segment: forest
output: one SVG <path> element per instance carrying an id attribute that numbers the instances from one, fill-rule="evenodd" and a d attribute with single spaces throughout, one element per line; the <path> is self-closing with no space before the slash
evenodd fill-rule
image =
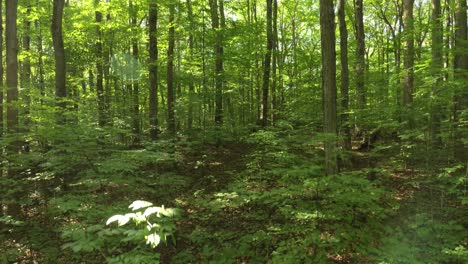
<path id="1" fill-rule="evenodd" d="M 468 45 L 467 0 L 46 0 L 0 0 L 0 263 L 175 263 L 255 263 L 468 264 Z"/>

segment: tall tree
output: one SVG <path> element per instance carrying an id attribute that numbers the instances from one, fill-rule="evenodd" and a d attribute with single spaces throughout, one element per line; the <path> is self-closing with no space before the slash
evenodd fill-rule
<path id="1" fill-rule="evenodd" d="M 137 21 L 139 19 L 137 18 L 138 14 L 136 7 L 131 0 L 129 3 L 129 7 L 131 14 L 132 36 L 131 40 L 132 50 L 132 61 L 133 65 L 132 72 L 132 88 L 133 86 L 132 95 L 132 120 L 133 140 L 133 144 L 138 145 L 140 142 L 140 134 L 141 130 L 140 126 L 139 93 L 139 73 L 137 70 L 137 66 L 139 62 L 139 49 L 137 29 L 140 26 Z"/>
<path id="2" fill-rule="evenodd" d="M 103 79 L 103 67 L 104 69 L 103 60 L 103 40 L 101 26 L 102 28 L 102 13 L 99 8 L 100 0 L 95 0 L 95 4 L 96 12 L 95 10 L 96 33 L 97 34 L 96 43 L 95 53 L 96 59 L 96 86 L 98 109 L 98 122 L 100 126 L 104 126 L 107 122 L 105 104 L 104 90 Z"/>
<path id="3" fill-rule="evenodd" d="M 64 44 L 63 39 L 62 24 L 63 12 L 65 1 L 63 0 L 53 0 L 53 13 L 51 29 L 52 34 L 54 51 L 55 63 L 55 90 L 56 98 L 58 101 L 58 105 L 64 108 L 66 103 L 62 100 L 67 96 L 66 85 L 66 62 Z"/>
<path id="4" fill-rule="evenodd" d="M 193 14 L 193 10 L 191 0 L 187 0 L 186 2 L 187 6 L 187 14 L 189 22 L 189 28 L 190 28 L 188 40 L 189 50 L 189 59 L 192 63 L 194 60 L 194 34 L 195 26 Z M 189 90 L 188 115 L 187 126 L 188 130 L 192 129 L 193 119 L 193 103 L 195 91 L 193 68 L 194 67 L 190 67 L 189 73 L 190 75 L 190 79 L 193 80 L 189 82 Z"/>
<path id="5" fill-rule="evenodd" d="M 365 36 L 363 18 L 363 0 L 355 0 L 355 31 L 357 48 L 356 53 L 356 84 L 358 99 L 358 107 L 365 107 L 366 102 L 365 79 Z"/>
<path id="6" fill-rule="evenodd" d="M 158 8 L 156 0 L 149 0 L 148 28 L 149 36 L 149 61 L 148 65 L 149 69 L 149 115 L 150 137 L 154 140 L 158 138 L 158 95 L 158 51 L 157 34 L 158 12 Z"/>
<path id="7" fill-rule="evenodd" d="M 174 82 L 174 57 L 175 35 L 175 4 L 172 0 L 169 6 L 169 22 L 168 20 L 169 26 L 168 38 L 167 61 L 167 96 L 168 118 L 167 122 L 168 124 L 168 129 L 171 135 L 175 135 L 176 131 L 175 112 L 175 105 Z"/>
<path id="8" fill-rule="evenodd" d="M 454 65 L 456 78 L 461 82 L 466 83 L 468 80 L 468 76 L 467 72 L 468 68 L 468 39 L 467 16 L 467 0 L 457 0 L 456 4 L 455 25 L 455 52 Z M 461 116 L 462 112 L 467 110 L 468 104 L 468 93 L 466 88 L 464 85 L 456 90 L 454 96 L 454 111 L 453 115 L 454 125 L 454 150 L 455 158 L 460 161 L 466 162 L 467 158 L 467 150 L 463 139 L 466 139 L 466 127 L 463 127 L 463 120 Z"/>
<path id="9" fill-rule="evenodd" d="M 436 79 L 432 88 L 432 94 L 431 98 L 434 98 L 432 103 L 431 116 L 431 140 L 433 145 L 438 145 L 441 140 L 439 135 L 441 114 L 441 106 L 439 96 L 439 86 L 441 85 L 442 77 L 440 73 L 443 68 L 443 59 L 442 55 L 443 47 L 443 29 L 442 25 L 441 4 L 441 0 L 432 0 L 432 42 L 431 40 L 432 52 L 431 50 L 432 56 L 431 65 L 432 73 L 435 75 Z"/>
<path id="10" fill-rule="evenodd" d="M 345 7 L 346 3 L 345 0 L 339 0 L 338 13 L 339 26 L 340 38 L 340 49 L 341 71 L 341 81 L 340 86 L 341 98 L 340 96 L 341 104 L 341 126 L 343 133 L 343 145 L 346 150 L 351 150 L 351 138 L 349 125 L 348 121 L 349 95 L 349 77 L 348 54 L 348 32 L 346 22 L 345 11 Z"/>
<path id="11" fill-rule="evenodd" d="M 4 112 L 3 108 L 4 94 L 4 85 L 3 78 L 4 80 L 3 72 L 4 74 L 3 61 L 3 13 L 2 9 L 3 3 L 3 1 L 0 1 L 0 137 L 2 137 L 4 130 L 4 117 L 3 119 Z M 1 177 L 1 173 L 0 171 L 0 175 Z"/>
<path id="12" fill-rule="evenodd" d="M 408 107 L 413 101 L 414 83 L 414 25 L 413 12 L 414 0 L 403 0 L 403 12 L 404 34 L 404 69 L 402 86 L 403 94 L 402 102 L 404 107 Z"/>
<path id="13" fill-rule="evenodd" d="M 267 21 L 267 25 L 266 29 L 267 35 L 266 51 L 264 61 L 263 85 L 262 88 L 262 118 L 261 122 L 262 126 L 268 126 L 268 103 L 269 91 L 270 75 L 271 59 L 273 47 L 273 43 L 272 20 L 272 0 L 266 0 L 267 12 L 266 11 Z"/>
<path id="14" fill-rule="evenodd" d="M 215 95 L 215 123 L 219 125 L 223 124 L 223 74 L 224 70 L 223 61 L 223 32 L 221 31 L 220 24 L 219 11 L 224 12 L 223 8 L 218 9 L 218 4 L 217 0 L 209 0 L 210 6 L 210 10 L 212 27 L 215 32 L 216 37 L 214 46 L 215 54 Z"/>
<path id="15" fill-rule="evenodd" d="M 322 84 L 323 94 L 324 132 L 331 135 L 336 136 L 337 130 L 336 97 L 337 95 L 336 80 L 336 62 L 335 39 L 334 9 L 333 1 L 327 0 L 320 0 L 320 21 L 321 39 L 322 61 Z M 327 175 L 331 175 L 337 173 L 338 169 L 337 165 L 336 144 L 334 139 L 328 139 L 325 143 L 325 167 Z"/>
<path id="16" fill-rule="evenodd" d="M 272 120 L 272 124 L 274 125 L 276 120 L 277 114 L 277 88 L 278 82 L 277 67 L 279 63 L 278 36 L 278 0 L 273 0 L 273 15 L 272 13 L 273 21 L 273 30 L 272 35 L 273 43 L 272 66 L 272 75 L 271 100 L 272 112 L 271 116 Z"/>
<path id="17" fill-rule="evenodd" d="M 18 132 L 18 108 L 17 104 L 18 98 L 18 74 L 17 41 L 17 4 L 18 4 L 17 0 L 7 0 L 5 5 L 6 11 L 6 76 L 7 98 L 7 128 L 9 133 L 14 133 Z"/>

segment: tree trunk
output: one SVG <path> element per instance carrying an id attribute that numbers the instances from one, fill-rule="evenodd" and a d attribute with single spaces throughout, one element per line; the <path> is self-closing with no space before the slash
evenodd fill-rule
<path id="1" fill-rule="evenodd" d="M 463 139 L 466 139 L 466 128 L 463 127 L 463 118 L 460 117 L 461 113 L 467 109 L 468 105 L 468 94 L 465 84 L 468 81 L 468 76 L 467 72 L 468 68 L 468 43 L 467 26 L 467 0 L 457 0 L 457 4 L 455 18 L 455 54 L 454 63 L 455 77 L 463 84 L 456 88 L 454 95 L 454 112 L 453 116 L 454 126 L 454 154 L 456 159 L 462 162 L 466 162 L 468 153 Z"/>
<path id="2" fill-rule="evenodd" d="M 341 82 L 340 86 L 341 96 L 341 125 L 343 133 L 343 143 L 344 149 L 349 150 L 351 149 L 351 139 L 348 116 L 349 102 L 349 79 L 348 56 L 348 33 L 346 24 L 345 9 L 345 0 L 339 0 L 338 17 L 339 21 L 340 41 L 340 48 L 341 70 Z"/>
<path id="3" fill-rule="evenodd" d="M 333 1 L 325 0 L 320 0 L 320 18 L 321 38 L 322 60 L 322 78 L 323 100 L 324 126 L 324 132 L 328 134 L 332 137 L 336 136 L 337 130 L 336 101 L 336 65 L 335 36 Z M 332 138 L 325 141 L 325 169 L 327 175 L 332 175 L 338 172 L 335 138 Z"/>
<path id="4" fill-rule="evenodd" d="M 23 49 L 26 54 L 22 62 L 22 73 L 20 78 L 21 82 L 21 86 L 24 92 L 24 96 L 23 96 L 25 104 L 24 113 L 24 121 L 25 129 L 28 129 L 30 124 L 29 114 L 30 112 L 30 104 L 31 82 L 31 62 L 30 58 L 31 46 L 31 36 L 30 38 L 31 30 L 31 23 L 29 18 L 25 18 L 23 22 L 24 27 L 23 40 L 22 39 Z M 27 6 L 26 14 L 29 16 L 31 12 L 31 6 Z M 28 149 L 30 147 L 24 146 Z"/>
<path id="5" fill-rule="evenodd" d="M 101 26 L 102 26 L 102 13 L 99 11 L 95 11 L 96 31 L 97 35 L 96 48 L 96 86 L 98 109 L 98 122 L 101 127 L 106 125 L 107 123 L 105 104 L 104 90 L 103 81 L 103 67 L 104 69 L 103 60 L 103 46 L 102 42 L 103 42 Z M 95 0 L 95 7 L 98 8 L 100 0 Z"/>
<path id="6" fill-rule="evenodd" d="M 133 144 L 137 146 L 140 142 L 140 127 L 139 104 L 139 75 L 138 68 L 139 56 L 138 37 L 136 33 L 137 32 L 133 32 L 132 37 L 132 54 L 133 58 L 132 61 L 134 64 L 132 68 L 132 83 L 133 87 L 132 96 L 132 130 L 134 138 L 133 139 Z M 137 27 L 139 27 L 137 20 L 137 9 L 133 5 L 131 0 L 129 6 L 131 14 L 131 23 L 133 28 L 132 31 L 136 31 Z"/>
<path id="7" fill-rule="evenodd" d="M 273 41 L 273 46 L 272 51 L 273 49 L 272 60 L 272 73 L 271 102 L 272 109 L 271 110 L 272 114 L 271 115 L 271 123 L 274 125 L 277 118 L 277 90 L 278 78 L 277 73 L 278 57 L 279 53 L 278 48 L 278 28 L 277 24 L 278 8 L 278 4 L 277 0 L 273 0 L 273 33 L 272 37 Z"/>
<path id="8" fill-rule="evenodd" d="M 171 2 L 169 6 L 169 22 L 168 20 L 169 26 L 168 39 L 167 62 L 167 96 L 168 118 L 168 127 L 169 133 L 174 137 L 176 132 L 175 119 L 175 112 L 174 108 L 175 104 L 174 87 L 174 56 L 175 34 L 175 27 L 174 23 L 175 11 L 175 3 Z"/>
<path id="9" fill-rule="evenodd" d="M 267 36 L 266 51 L 264 61 L 263 86 L 262 84 L 262 114 L 261 125 L 264 127 L 268 125 L 268 98 L 269 90 L 270 76 L 271 58 L 273 46 L 272 31 L 272 0 L 266 0 L 267 8 L 266 17 L 267 15 L 267 23 L 266 30 Z"/>
<path id="10" fill-rule="evenodd" d="M 157 35 L 158 9 L 156 0 L 149 0 L 149 13 L 148 22 L 149 34 L 149 116 L 150 136 L 152 140 L 157 140 L 159 131 L 158 126 L 158 85 L 158 52 Z"/>
<path id="11" fill-rule="evenodd" d="M 442 78 L 441 73 L 443 69 L 443 60 L 442 56 L 443 40 L 442 22 L 441 9 L 441 4 L 440 0 L 432 0 L 432 53 L 431 68 L 433 75 L 437 78 L 432 88 L 432 95 L 431 124 L 430 123 L 431 128 L 430 132 L 431 136 L 431 141 L 433 146 L 440 145 L 441 141 L 440 135 L 440 121 L 441 117 L 442 107 L 439 97 L 439 88 L 442 82 Z"/>
<path id="12" fill-rule="evenodd" d="M 405 42 L 404 43 L 404 68 L 402 88 L 403 92 L 403 97 L 402 101 L 404 107 L 409 107 L 413 101 L 414 83 L 414 27 L 413 10 L 414 0 L 404 0 L 403 5 L 404 35 Z"/>
<path id="13" fill-rule="evenodd" d="M 223 122 L 223 70 L 223 33 L 221 28 L 220 30 L 220 21 L 218 13 L 218 5 L 217 0 L 209 0 L 211 17 L 212 27 L 216 35 L 216 39 L 214 47 L 215 53 L 215 85 L 216 89 L 215 96 L 215 123 L 220 126 Z M 222 5 L 219 6 L 219 11 L 224 12 Z"/>
<path id="14" fill-rule="evenodd" d="M 6 9 L 6 77 L 7 99 L 7 132 L 14 135 L 19 132 L 18 127 L 18 80 L 17 35 L 17 26 L 16 22 L 17 18 L 17 0 L 7 0 L 5 5 Z M 18 202 L 19 198 L 18 193 L 14 194 L 15 201 L 9 204 L 8 203 L 7 213 L 15 217 L 21 216 L 21 208 Z M 18 154 L 20 148 L 19 143 L 16 139 L 8 145 L 7 150 L 8 154 L 12 156 Z M 8 175 L 12 180 L 18 177 L 18 171 L 9 168 Z"/>
<path id="15" fill-rule="evenodd" d="M 356 85 L 358 100 L 358 107 L 363 108 L 366 104 L 365 78 L 365 39 L 363 19 L 363 0 L 355 0 L 355 11 L 356 15 L 355 20 L 355 30 L 357 47 L 356 56 Z"/>
<path id="16" fill-rule="evenodd" d="M 60 107 L 65 108 L 66 105 L 64 100 L 67 94 L 66 87 L 66 65 L 64 45 L 63 41 L 62 22 L 63 13 L 64 5 L 64 0 L 53 0 L 53 10 L 52 27 L 51 25 L 52 33 L 53 43 L 55 59 L 55 91 L 57 103 Z M 61 119 L 63 117 L 58 117 Z"/>
<path id="17" fill-rule="evenodd" d="M 4 100 L 4 85 L 3 78 L 4 80 L 3 55 L 3 15 L 2 6 L 3 4 L 4 3 L 0 2 L 0 139 L 3 135 L 4 131 L 4 116 L 3 118 L 4 112 L 3 102 Z M 2 173 L 3 169 L 0 169 L 0 176 L 2 176 Z"/>
<path id="18" fill-rule="evenodd" d="M 188 18 L 190 25 L 189 24 L 190 29 L 188 41 L 189 49 L 189 59 L 193 64 L 194 58 L 193 54 L 194 52 L 194 34 L 195 26 L 193 16 L 193 11 L 192 7 L 191 0 L 187 0 L 187 12 Z M 189 92 L 188 113 L 187 126 L 188 130 L 192 130 L 193 120 L 193 103 L 195 91 L 194 78 L 193 72 L 192 65 L 190 65 L 189 76 L 190 80 L 189 85 Z"/>

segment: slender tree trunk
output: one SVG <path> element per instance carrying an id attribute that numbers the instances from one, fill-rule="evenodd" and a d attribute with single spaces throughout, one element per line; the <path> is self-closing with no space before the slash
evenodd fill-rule
<path id="1" fill-rule="evenodd" d="M 443 40 L 442 21 L 441 10 L 441 4 L 440 0 L 432 0 L 432 58 L 431 65 L 432 73 L 436 76 L 436 80 L 432 88 L 432 94 L 431 98 L 435 98 L 432 100 L 431 119 L 431 141 L 433 146 L 440 145 L 441 141 L 440 135 L 440 122 L 442 109 L 439 98 L 439 88 L 441 84 L 443 76 L 440 74 L 443 68 L 443 60 L 442 56 Z"/>
<path id="2" fill-rule="evenodd" d="M 324 126 L 324 132 L 332 136 L 336 136 L 337 130 L 336 97 L 337 92 L 336 85 L 336 62 L 335 39 L 334 10 L 333 1 L 325 0 L 320 0 L 320 18 L 321 38 L 322 60 L 322 78 L 323 100 Z M 327 175 L 332 175 L 338 172 L 336 149 L 336 144 L 334 139 L 328 139 L 325 143 L 325 167 Z"/>
<path id="3" fill-rule="evenodd" d="M 7 133 L 14 135 L 19 132 L 18 125 L 19 122 L 18 117 L 18 108 L 17 104 L 18 100 L 18 65 L 17 50 L 18 46 L 17 39 L 17 0 L 7 0 L 5 5 L 6 11 L 6 77 L 7 99 Z M 21 216 L 21 205 L 16 201 L 8 204 L 7 213 L 15 217 Z M 14 155 L 18 154 L 20 147 L 18 140 L 15 140 L 7 146 L 7 151 L 10 155 Z M 18 171 L 9 168 L 8 175 L 11 179 L 16 179 L 18 176 Z M 19 194 L 15 192 L 14 196 L 15 200 L 19 200 Z"/>
<path id="4" fill-rule="evenodd" d="M 24 121 L 25 129 L 28 129 L 30 124 L 29 114 L 30 112 L 30 104 L 31 82 L 31 62 L 30 58 L 31 44 L 31 36 L 30 38 L 31 30 L 31 22 L 29 18 L 25 18 L 23 22 L 24 28 L 23 38 L 22 42 L 23 46 L 23 50 L 27 53 L 22 62 L 22 73 L 20 78 L 22 87 L 24 92 L 24 96 L 23 96 L 26 107 L 24 109 Z M 31 6 L 27 6 L 26 14 L 29 16 L 31 12 Z M 26 148 L 30 148 L 27 145 Z"/>
<path id="5" fill-rule="evenodd" d="M 188 18 L 190 25 L 190 29 L 188 42 L 189 48 L 189 59 L 192 63 L 194 60 L 194 55 L 193 57 L 194 49 L 194 32 L 195 28 L 193 16 L 193 11 L 192 7 L 191 0 L 187 0 L 187 12 Z M 192 65 L 190 65 L 189 76 L 190 74 L 189 90 L 188 115 L 187 126 L 188 130 L 191 130 L 193 125 L 193 103 L 195 91 L 194 78 L 193 72 Z"/>
<path id="6" fill-rule="evenodd" d="M 103 60 L 103 40 L 101 27 L 102 25 L 102 13 L 99 11 L 95 11 L 96 31 L 97 35 L 96 48 L 96 86 L 98 109 L 98 122 L 100 127 L 105 126 L 107 123 L 105 102 L 103 80 L 103 67 L 104 69 Z M 98 8 L 100 0 L 95 0 L 95 7 Z"/>
<path id="7" fill-rule="evenodd" d="M 271 122 L 274 126 L 277 116 L 277 90 L 278 78 L 277 73 L 278 57 L 279 53 L 278 48 L 278 28 L 277 24 L 278 10 L 278 4 L 277 0 L 273 0 L 273 33 L 272 37 L 273 41 L 272 72 L 271 102 L 272 109 L 271 112 Z"/>
<path id="8" fill-rule="evenodd" d="M 273 46 L 272 29 L 272 0 L 266 0 L 267 7 L 267 11 L 266 15 L 267 17 L 267 25 L 266 29 L 267 35 L 266 51 L 264 61 L 263 85 L 262 88 L 262 119 L 261 123 L 263 127 L 268 126 L 268 103 L 270 76 L 271 58 Z"/>
<path id="9" fill-rule="evenodd" d="M 38 69 L 38 84 L 41 97 L 41 104 L 43 103 L 43 99 L 42 97 L 45 96 L 45 76 L 43 59 L 43 55 L 42 32 L 42 28 L 39 19 L 36 19 L 35 23 L 35 27 L 38 32 L 37 39 L 37 43 L 38 63 L 37 67 Z M 39 0 L 36 0 L 36 7 L 39 7 Z"/>
<path id="10" fill-rule="evenodd" d="M 345 0 L 339 0 L 338 17 L 339 21 L 340 41 L 340 48 L 341 70 L 341 82 L 340 86 L 341 94 L 341 128 L 342 126 L 344 144 L 343 145 L 346 150 L 351 150 L 351 139 L 348 116 L 349 102 L 349 79 L 348 56 L 348 33 L 346 24 L 345 9 Z"/>
<path id="11" fill-rule="evenodd" d="M 175 27 L 174 23 L 175 11 L 175 3 L 170 3 L 169 8 L 169 22 L 168 20 L 169 26 L 168 39 L 167 62 L 167 96 L 168 118 L 168 129 L 171 135 L 175 136 L 176 131 L 175 114 L 174 105 L 175 107 L 174 82 L 174 57 L 175 35 Z"/>
<path id="12" fill-rule="evenodd" d="M 216 39 L 214 47 L 215 53 L 215 85 L 216 89 L 215 96 L 215 123 L 220 126 L 223 122 L 223 74 L 223 39 L 222 41 L 223 35 L 222 29 L 220 29 L 220 21 L 218 13 L 218 5 L 217 0 L 209 0 L 210 4 L 210 8 L 212 27 L 216 35 Z M 220 5 L 219 10 L 224 12 L 223 8 Z"/>
<path id="13" fill-rule="evenodd" d="M 62 23 L 64 4 L 64 0 L 53 0 L 53 10 L 52 27 L 51 25 L 52 33 L 53 43 L 55 59 L 55 91 L 57 102 L 60 107 L 65 108 L 66 104 L 63 100 L 67 96 L 66 83 L 66 66 L 64 45 L 63 40 Z"/>
<path id="14" fill-rule="evenodd" d="M 2 5 L 3 7 L 3 1 L 0 1 L 0 139 L 3 135 L 4 131 L 4 108 L 3 104 L 4 98 L 4 81 L 3 53 L 3 10 Z M 0 177 L 2 176 L 2 172 L 3 170 L 0 165 Z M 0 164 L 1 166 L 1 161 Z"/>
<path id="15" fill-rule="evenodd" d="M 134 64 L 132 68 L 132 85 L 133 89 L 132 94 L 132 118 L 133 142 L 134 145 L 138 145 L 140 142 L 140 131 L 141 133 L 140 125 L 139 102 L 139 72 L 137 71 L 139 60 L 139 55 L 138 38 L 136 32 L 133 32 L 132 37 L 132 54 L 133 58 L 132 61 Z M 129 6 L 131 14 L 131 23 L 134 31 L 136 31 L 139 26 L 137 20 L 137 13 L 136 9 L 133 4 L 131 0 Z"/>
<path id="16" fill-rule="evenodd" d="M 156 140 L 158 137 L 159 130 L 158 125 L 159 125 L 158 118 L 158 54 L 157 33 L 158 11 L 157 0 L 149 0 L 149 15 L 148 19 L 149 21 L 148 25 L 149 31 L 149 117 L 150 135 L 151 139 Z"/>
<path id="17" fill-rule="evenodd" d="M 403 8 L 404 32 L 404 61 L 403 86 L 403 98 L 402 102 L 404 107 L 408 107 L 412 104 L 413 100 L 414 84 L 414 27 L 413 10 L 414 0 L 404 0 L 403 3 L 404 4 Z"/>
<path id="18" fill-rule="evenodd" d="M 358 107 L 363 108 L 366 104 L 365 78 L 365 39 L 363 19 L 363 0 L 355 0 L 355 11 L 356 15 L 355 20 L 355 30 L 357 47 L 356 56 L 356 86 L 358 98 Z"/>
<path id="19" fill-rule="evenodd" d="M 456 159 L 462 162 L 466 162 L 468 153 L 466 146 L 463 140 L 467 138 L 466 128 L 463 128 L 463 118 L 460 117 L 462 111 L 466 111 L 468 104 L 468 93 L 465 84 L 468 80 L 468 54 L 467 9 L 467 0 L 457 0 L 456 4 L 455 25 L 456 30 L 455 33 L 455 56 L 454 60 L 455 76 L 459 81 L 465 83 L 456 88 L 454 95 L 454 111 L 453 115 L 454 127 L 454 154 Z"/>

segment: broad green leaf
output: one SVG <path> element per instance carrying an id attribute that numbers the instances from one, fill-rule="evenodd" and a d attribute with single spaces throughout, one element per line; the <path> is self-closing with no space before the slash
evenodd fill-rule
<path id="1" fill-rule="evenodd" d="M 154 205 L 150 202 L 138 200 L 136 201 L 135 201 L 128 207 L 130 208 L 134 211 L 139 209 L 148 207 Z"/>

